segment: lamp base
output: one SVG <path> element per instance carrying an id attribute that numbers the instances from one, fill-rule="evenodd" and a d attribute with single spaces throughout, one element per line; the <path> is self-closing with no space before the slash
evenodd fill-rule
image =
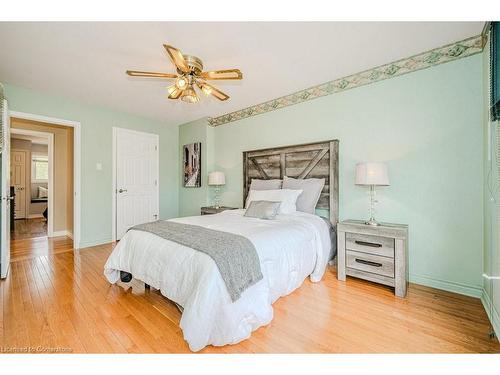
<path id="1" fill-rule="evenodd" d="M 379 226 L 380 225 L 379 222 L 378 222 L 373 218 L 371 218 L 371 219 L 365 222 L 365 225 L 375 226 Z"/>
<path id="2" fill-rule="evenodd" d="M 220 185 L 216 185 L 215 187 L 214 204 L 215 205 L 213 205 L 215 209 L 219 209 L 220 207 Z"/>

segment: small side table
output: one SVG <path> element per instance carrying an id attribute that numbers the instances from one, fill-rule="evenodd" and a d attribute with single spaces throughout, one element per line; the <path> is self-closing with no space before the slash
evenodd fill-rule
<path id="1" fill-rule="evenodd" d="M 408 225 L 383 223 L 378 226 L 365 225 L 363 221 L 353 220 L 346 220 L 337 224 L 338 263 L 337 270 L 337 276 L 339 280 L 345 281 L 347 275 L 394 287 L 396 296 L 401 297 L 406 297 L 408 278 Z"/>
<path id="2" fill-rule="evenodd" d="M 208 207 L 201 207 L 201 215 L 202 215 L 216 214 L 227 210 L 231 210 L 238 209 L 235 207 L 230 207 L 222 206 L 218 208 L 216 208 L 212 206 Z"/>

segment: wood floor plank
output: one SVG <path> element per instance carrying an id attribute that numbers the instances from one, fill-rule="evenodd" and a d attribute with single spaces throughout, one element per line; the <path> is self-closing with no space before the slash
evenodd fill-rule
<path id="1" fill-rule="evenodd" d="M 29 346 L 29 337 L 27 323 L 26 319 L 20 317 L 24 316 L 23 312 L 24 308 L 23 303 L 23 283 L 21 278 L 22 274 L 21 268 L 19 264 L 15 263 L 16 264 L 12 264 L 12 271 L 14 279 L 14 293 L 13 297 L 14 303 L 14 310 L 13 315 L 18 318 L 15 320 L 16 326 L 17 345 L 20 347 L 25 347 Z"/>
<path id="2" fill-rule="evenodd" d="M 47 236 L 47 220 L 44 218 L 33 218 L 29 219 L 25 218 L 26 219 L 18 219 L 14 220 L 13 228 L 11 228 L 11 239 L 16 240 L 41 237 Z"/>
<path id="3" fill-rule="evenodd" d="M 115 352 L 126 352 L 135 345 L 129 340 L 127 335 L 120 327 L 129 315 L 125 310 L 112 305 L 107 305 L 102 293 L 110 287 L 109 283 L 101 288 L 96 288 L 93 284 L 93 277 L 80 277 L 71 281 L 74 287 L 76 287 L 75 294 L 81 304 L 94 321 L 99 333 L 103 335 L 108 343 L 113 346 Z M 78 274 L 83 274 L 89 276 L 93 275 L 89 272 L 85 272 L 81 270 L 79 262 L 74 262 Z M 68 253 L 61 256 L 67 258 L 73 257 L 73 253 Z M 72 276 L 72 271 L 65 268 L 65 273 Z"/>
<path id="4" fill-rule="evenodd" d="M 44 325 L 44 337 L 41 342 L 50 342 L 53 347 L 67 347 L 62 344 L 69 345 L 70 350 L 75 350 L 81 352 L 86 352 L 81 337 L 71 321 L 66 315 L 64 307 L 65 304 L 71 303 L 71 299 L 66 297 L 61 289 L 55 289 L 49 274 L 43 264 L 44 256 L 31 261 L 27 261 L 31 266 L 42 302 Z"/>
<path id="5" fill-rule="evenodd" d="M 22 238 L 12 242 L 16 252 L 8 277 L 0 282 L 0 346 L 7 347 L 39 346 L 53 348 L 66 348 L 75 353 L 183 353 L 189 351 L 179 326 L 181 314 L 175 305 L 155 289 L 145 290 L 142 283 L 135 281 L 125 288 L 118 285 L 110 285 L 103 274 L 103 266 L 115 244 L 109 244 L 73 251 L 71 239 Z M 500 343 L 488 339 L 489 322 L 479 299 L 411 284 L 406 299 L 395 298 L 391 288 L 352 278 L 345 282 L 337 281 L 334 267 L 329 269 L 320 283 L 313 283 L 307 278 L 299 289 L 274 303 L 274 319 L 270 324 L 255 331 L 249 339 L 235 345 L 205 348 L 202 353 L 459 353 L 500 353 Z"/>

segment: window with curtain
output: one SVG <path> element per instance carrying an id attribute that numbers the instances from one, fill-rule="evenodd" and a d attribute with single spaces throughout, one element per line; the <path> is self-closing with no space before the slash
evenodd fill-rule
<path id="1" fill-rule="evenodd" d="M 40 155 L 33 155 L 32 158 L 32 178 L 31 178 L 33 182 L 48 182 L 48 157 Z"/>

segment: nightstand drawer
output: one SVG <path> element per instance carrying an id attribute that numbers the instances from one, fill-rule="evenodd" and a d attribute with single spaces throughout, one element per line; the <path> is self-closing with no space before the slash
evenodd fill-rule
<path id="1" fill-rule="evenodd" d="M 359 270 L 368 272 L 393 278 L 394 276 L 394 259 L 386 257 L 375 255 L 354 251 L 346 250 L 346 267 Z"/>
<path id="2" fill-rule="evenodd" d="M 346 240 L 346 249 L 352 250 L 360 252 L 394 258 L 394 239 L 385 237 L 368 235 L 355 233 L 351 233 L 347 232 L 345 236 Z"/>

